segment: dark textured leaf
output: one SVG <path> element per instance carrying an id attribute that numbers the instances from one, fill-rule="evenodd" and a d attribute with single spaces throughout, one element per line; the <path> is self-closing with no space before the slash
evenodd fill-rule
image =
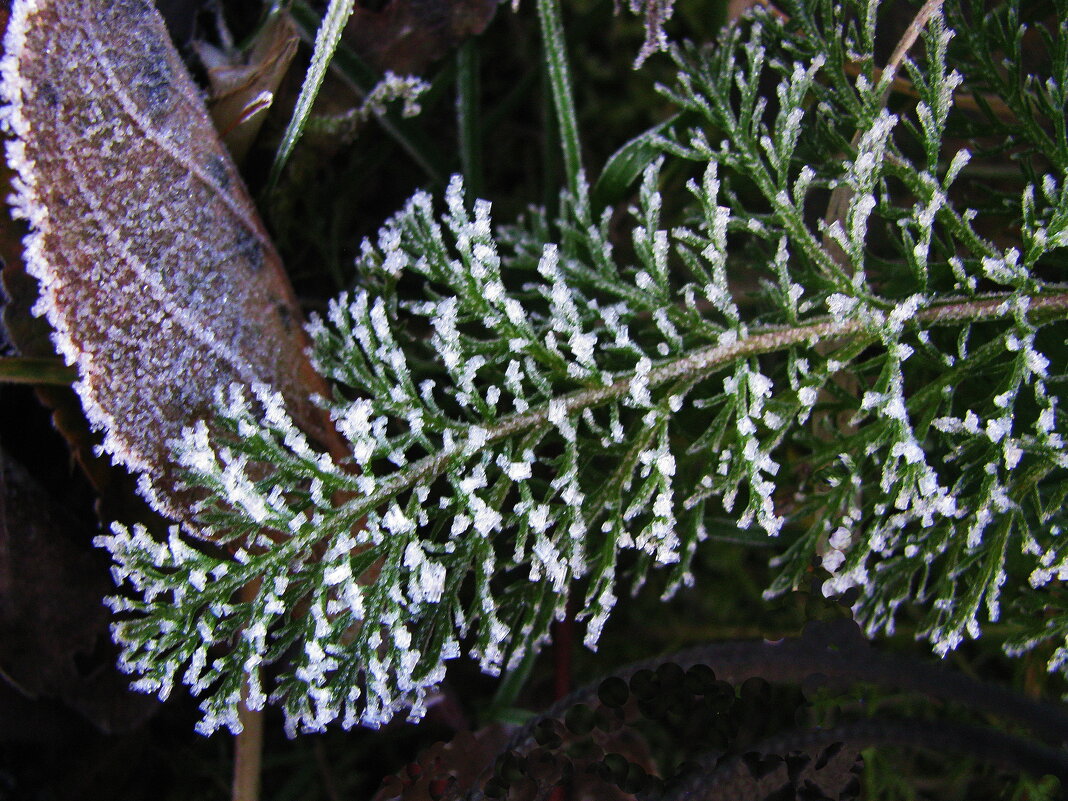
<path id="1" fill-rule="evenodd" d="M 381 4 L 358 3 L 344 34 L 344 38 L 370 65 L 381 71 L 391 70 L 397 73 L 420 73 L 432 62 L 442 57 L 466 38 L 481 33 L 492 18 L 498 4 L 495 0 L 467 0 L 448 2 L 441 0 L 388 0 Z"/>
<path id="2" fill-rule="evenodd" d="M 81 713 L 103 731 L 129 730 L 144 720 L 158 706 L 154 700 L 128 690 L 128 680 L 116 670 L 108 636 L 107 613 L 99 600 L 109 586 L 105 564 L 88 547 L 89 536 L 81 531 L 81 525 L 68 514 L 19 467 L 0 450 L 0 674 L 26 698 L 57 698 Z M 73 537 L 80 533 L 86 545 L 79 547 Z"/>

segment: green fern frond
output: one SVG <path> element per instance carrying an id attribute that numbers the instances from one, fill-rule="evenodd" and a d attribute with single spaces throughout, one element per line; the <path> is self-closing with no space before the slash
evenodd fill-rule
<path id="1" fill-rule="evenodd" d="M 690 559 L 721 512 L 783 541 L 770 596 L 795 586 L 815 558 L 827 572 L 826 594 L 859 588 L 856 610 L 870 634 L 892 630 L 896 610 L 914 602 L 923 615 L 922 632 L 942 654 L 1010 608 L 1042 605 L 1049 582 L 1066 578 L 1062 533 L 1068 461 L 1057 391 L 1064 385 L 1068 208 L 1068 146 L 1054 119 L 1065 112 L 1065 29 L 1045 30 L 1052 76 L 1006 83 L 971 37 L 1013 42 L 1014 11 L 980 24 L 934 14 L 901 74 L 875 69 L 876 4 L 794 4 L 783 19 L 757 9 L 712 45 L 676 48 L 677 80 L 661 91 L 684 113 L 649 139 L 663 154 L 644 170 L 626 242 L 609 237 L 611 210 L 593 209 L 576 158 L 560 218 L 494 231 L 488 201 L 468 203 L 459 177 L 450 183 L 441 216 L 420 192 L 367 243 L 357 263 L 357 287 L 311 324 L 317 367 L 337 388 L 326 404 L 352 455 L 340 464 L 312 449 L 269 389 L 220 398 L 221 441 L 201 425 L 176 444 L 176 457 L 207 495 L 198 515 L 203 531 L 238 548 L 233 559 L 186 544 L 176 532 L 166 545 L 121 528 L 102 540 L 139 598 L 111 600 L 128 618 L 115 625 L 125 665 L 145 688 L 167 695 L 178 678 L 206 697 L 202 728 L 234 727 L 242 677 L 271 662 L 278 668 L 273 697 L 285 709 L 290 729 L 320 729 L 333 719 L 379 725 L 404 708 L 414 716 L 448 660 L 468 649 L 491 674 L 511 666 L 543 641 L 573 592 L 581 592 L 587 646 L 594 647 L 619 592 L 621 553 L 638 552 L 632 583 L 664 566 L 672 589 L 691 583 Z M 1011 209 L 973 209 L 986 196 L 980 118 L 1004 112 L 981 97 L 1000 89 L 1006 109 L 1034 121 L 1012 144 L 1025 148 Z M 689 203 L 668 221 L 660 187 L 668 160 L 688 175 Z M 1015 649 L 1065 633 L 1060 618 Z M 255 601 L 234 601 L 238 588 L 259 581 Z M 256 685 L 248 705 L 263 705 L 266 693 Z M 208 665 L 209 646 L 226 648 Z"/>

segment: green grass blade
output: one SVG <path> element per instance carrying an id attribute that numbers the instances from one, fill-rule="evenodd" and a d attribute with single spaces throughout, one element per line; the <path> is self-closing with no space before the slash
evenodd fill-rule
<path id="1" fill-rule="evenodd" d="M 269 186 L 275 186 L 285 164 L 303 131 L 333 55 L 338 45 L 342 31 L 355 6 L 355 0 L 331 0 L 326 13 L 316 35 L 312 59 L 291 118 L 276 154 L 269 178 Z"/>
<path id="2" fill-rule="evenodd" d="M 32 358 L 10 357 L 0 359 L 0 383 L 69 386 L 77 379 L 77 370 L 72 366 L 66 366 L 60 358 Z"/>
<path id="3" fill-rule="evenodd" d="M 476 197 L 481 197 L 483 184 L 481 155 L 482 147 L 478 100 L 480 91 L 479 72 L 480 61 L 477 41 L 470 39 L 459 48 L 457 55 L 456 102 L 458 133 L 462 171 L 469 191 Z"/>
<path id="4" fill-rule="evenodd" d="M 374 117 L 384 130 L 388 133 L 425 173 L 433 185 L 443 187 L 451 169 L 437 146 L 415 120 L 406 119 L 394 110 L 388 110 L 385 115 Z M 339 42 L 334 51 L 330 66 L 339 77 L 361 96 L 370 92 L 381 78 L 380 74 L 363 62 L 355 52 L 343 42 Z M 302 37 L 310 40 L 321 26 L 319 14 L 304 2 L 297 0 L 289 11 Z"/>
<path id="5" fill-rule="evenodd" d="M 623 201 L 634 183 L 642 174 L 646 167 L 662 154 L 662 149 L 656 145 L 657 138 L 678 121 L 680 115 L 676 114 L 663 122 L 631 139 L 621 147 L 611 156 L 593 188 L 592 195 L 592 202 L 595 209 L 603 208 Z"/>

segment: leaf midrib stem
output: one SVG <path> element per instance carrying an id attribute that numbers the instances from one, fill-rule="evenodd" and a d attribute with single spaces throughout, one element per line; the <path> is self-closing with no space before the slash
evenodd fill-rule
<path id="1" fill-rule="evenodd" d="M 702 380 L 721 368 L 739 359 L 776 352 L 806 342 L 812 345 L 820 341 L 850 338 L 877 340 L 880 334 L 870 323 L 853 318 L 838 322 L 829 318 L 821 318 L 802 325 L 760 330 L 730 344 L 706 346 L 666 362 L 648 372 L 649 390 L 684 376 L 694 382 Z M 494 425 L 484 428 L 485 436 L 479 435 L 479 448 L 468 448 L 468 441 L 461 441 L 450 450 L 428 455 L 400 473 L 385 481 L 372 493 L 349 502 L 344 519 L 359 519 L 401 493 L 441 475 L 457 457 L 469 456 L 486 447 L 523 431 L 549 425 L 550 403 L 532 410 L 507 416 Z M 1013 293 L 1000 293 L 980 297 L 943 299 L 917 312 L 909 322 L 927 327 L 1004 319 L 1006 306 L 1018 296 Z M 557 401 L 567 416 L 628 396 L 635 373 L 631 372 L 622 375 L 606 386 L 583 389 L 561 396 Z M 1068 316 L 1068 290 L 1056 294 L 1028 296 L 1027 311 L 1056 319 Z M 359 491 L 354 482 L 350 490 Z"/>

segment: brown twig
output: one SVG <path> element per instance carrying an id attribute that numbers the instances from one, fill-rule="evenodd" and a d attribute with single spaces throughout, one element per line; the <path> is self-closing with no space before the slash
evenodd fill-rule
<path id="1" fill-rule="evenodd" d="M 313 743 L 313 752 L 321 780 L 323 790 L 329 801 L 343 801 L 342 796 L 338 789 L 326 752 L 322 739 L 316 738 Z"/>
<path id="2" fill-rule="evenodd" d="M 1005 101 L 996 95 L 988 94 L 982 94 L 983 101 L 988 109 L 1002 122 L 1012 122 L 1017 119 L 1014 113 Z M 894 75 L 889 84 L 889 91 L 912 98 L 918 98 L 919 94 L 911 80 L 901 75 Z M 969 111 L 975 112 L 984 110 L 975 99 L 976 91 L 962 91 L 953 92 L 953 105 L 958 108 Z M 852 63 L 848 63 L 842 66 L 846 74 L 854 78 L 859 75 L 861 71 L 859 65 Z M 881 80 L 885 70 L 876 67 L 871 74 L 877 83 Z"/>
<path id="3" fill-rule="evenodd" d="M 246 678 L 242 686 L 242 697 L 238 709 L 239 720 L 243 729 L 234 739 L 234 766 L 232 786 L 232 801 L 259 801 L 263 744 L 263 711 L 250 709 L 246 703 L 249 692 L 249 682 Z M 241 587 L 240 595 L 243 602 L 250 602 L 254 600 L 259 590 L 260 580 L 255 580 Z"/>
<path id="4" fill-rule="evenodd" d="M 823 245 L 827 252 L 835 262 L 848 272 L 849 268 L 845 254 L 840 245 L 831 238 L 828 232 L 835 221 L 843 222 L 852 197 L 852 191 L 847 184 L 840 183 L 831 193 L 824 219 Z M 886 66 L 879 74 L 888 74 L 895 75 L 905 56 L 917 40 L 924 27 L 935 12 L 941 8 L 944 0 L 927 0 L 910 23 L 894 50 Z M 881 102 L 884 106 L 889 98 L 894 85 L 892 80 L 887 82 Z M 859 128 L 855 133 L 850 143 L 851 149 L 855 150 L 863 133 Z"/>

